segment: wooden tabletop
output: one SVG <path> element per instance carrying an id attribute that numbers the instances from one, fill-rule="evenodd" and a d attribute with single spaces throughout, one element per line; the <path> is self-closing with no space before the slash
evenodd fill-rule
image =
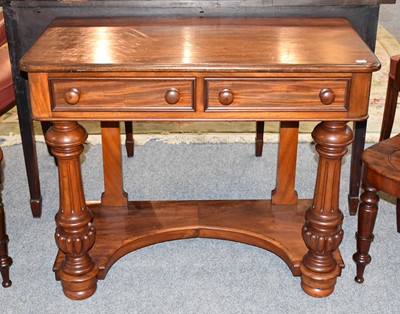
<path id="1" fill-rule="evenodd" d="M 360 38 L 347 20 L 334 18 L 172 18 L 150 18 L 77 19 L 56 19 L 23 58 L 20 63 L 21 69 L 28 72 L 93 71 L 183 71 L 187 70 L 216 71 L 245 71 L 250 69 L 255 71 L 320 72 L 332 71 L 339 72 L 372 72 L 380 67 L 379 61 Z"/>

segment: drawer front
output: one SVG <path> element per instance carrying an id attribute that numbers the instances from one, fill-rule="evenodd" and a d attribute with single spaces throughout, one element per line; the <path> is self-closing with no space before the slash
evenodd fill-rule
<path id="1" fill-rule="evenodd" d="M 331 79 L 327 80 L 306 78 L 302 79 L 219 79 L 206 79 L 206 88 L 205 92 L 206 106 L 206 111 L 286 111 L 347 111 L 348 103 L 348 93 L 350 89 L 350 78 Z"/>
<path id="2" fill-rule="evenodd" d="M 52 111 L 194 111 L 194 85 L 195 79 L 155 78 L 140 78 L 136 79 L 126 78 L 76 78 L 74 79 L 53 78 L 49 79 L 52 105 Z"/>

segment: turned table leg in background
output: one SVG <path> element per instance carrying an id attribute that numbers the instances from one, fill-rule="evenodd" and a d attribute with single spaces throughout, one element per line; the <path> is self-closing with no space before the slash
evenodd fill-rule
<path id="1" fill-rule="evenodd" d="M 318 171 L 314 195 L 313 204 L 307 211 L 305 216 L 306 221 L 302 231 L 304 241 L 308 249 L 300 267 L 302 284 L 302 288 L 307 294 L 317 297 L 323 297 L 327 296 L 333 292 L 336 283 L 336 279 L 340 274 L 340 268 L 332 254 L 339 246 L 343 237 L 342 223 L 343 219 L 343 215 L 339 208 L 339 199 L 340 177 L 342 157 L 346 154 L 348 145 L 352 142 L 352 132 L 345 122 L 322 122 L 316 126 L 312 134 L 313 138 L 316 143 L 316 149 L 319 155 Z"/>
<path id="2" fill-rule="evenodd" d="M 87 133 L 85 129 L 76 122 L 54 122 L 46 134 L 46 143 L 51 146 L 53 155 L 57 158 L 58 164 L 60 196 L 60 207 L 55 219 L 57 226 L 55 234 L 56 243 L 59 249 L 64 252 L 65 256 L 57 275 L 61 280 L 64 292 L 66 296 L 72 299 L 84 299 L 89 297 L 96 291 L 98 269 L 89 253 L 95 241 L 95 229 L 92 223 L 93 214 L 86 206 L 81 175 L 80 162 L 79 158 L 84 149 L 83 144 L 87 137 Z"/>

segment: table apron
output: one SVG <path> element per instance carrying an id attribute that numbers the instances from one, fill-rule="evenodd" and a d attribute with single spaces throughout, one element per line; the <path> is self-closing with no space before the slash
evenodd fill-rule
<path id="1" fill-rule="evenodd" d="M 245 74 L 219 73 L 210 74 L 204 73 L 196 73 L 176 75 L 160 73 L 151 75 L 147 73 L 114 73 L 107 75 L 100 73 L 29 73 L 32 107 L 32 115 L 34 119 L 52 121 L 56 120 L 163 121 L 335 121 L 353 121 L 366 120 L 368 113 L 369 93 L 371 73 L 283 73 L 269 73 L 263 76 L 258 74 L 254 77 Z"/>

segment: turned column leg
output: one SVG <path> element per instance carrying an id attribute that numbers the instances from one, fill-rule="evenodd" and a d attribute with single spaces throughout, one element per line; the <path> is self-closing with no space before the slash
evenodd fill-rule
<path id="1" fill-rule="evenodd" d="M 339 246 L 343 237 L 342 223 L 343 219 L 343 215 L 339 208 L 339 194 L 341 163 L 342 157 L 346 154 L 347 150 L 346 146 L 350 144 L 352 139 L 352 132 L 345 122 L 323 122 L 316 126 L 312 134 L 313 138 L 316 143 L 316 149 L 320 156 L 313 204 L 307 211 L 305 216 L 306 221 L 302 231 L 303 238 L 308 249 L 308 251 L 304 257 L 300 269 L 301 273 L 302 287 L 307 294 L 317 297 L 325 297 L 332 293 L 341 270 L 332 254 Z"/>
<path id="2" fill-rule="evenodd" d="M 0 193 L 0 269 L 3 281 L 2 282 L 3 287 L 10 287 L 12 283 L 9 277 L 9 269 L 12 264 L 12 259 L 8 255 L 8 245 L 9 239 L 6 233 L 5 214 L 1 196 Z M 3 153 L 0 147 L 0 177 L 2 177 L 1 162 L 3 158 Z"/>
<path id="3" fill-rule="evenodd" d="M 377 194 L 377 190 L 370 186 L 363 184 L 362 188 L 364 191 L 361 195 L 361 201 L 358 216 L 358 231 L 356 232 L 357 248 L 357 252 L 353 256 L 353 260 L 355 261 L 357 268 L 357 274 L 354 280 L 359 283 L 363 283 L 364 279 L 363 275 L 365 268 L 371 261 L 371 256 L 367 253 L 369 253 L 370 246 L 374 238 L 373 231 L 377 215 L 378 209 L 379 196 Z"/>
<path id="4" fill-rule="evenodd" d="M 51 147 L 53 155 L 57 158 L 58 164 L 60 199 L 60 207 L 55 219 L 57 227 L 55 234 L 55 238 L 57 246 L 65 255 L 64 259 L 57 274 L 62 283 L 64 294 L 71 299 L 84 299 L 89 297 L 96 291 L 98 269 L 89 253 L 95 241 L 95 229 L 91 222 L 93 217 L 92 212 L 87 208 L 84 196 L 79 157 L 83 150 L 83 144 L 87 137 L 86 130 L 76 122 L 54 122 L 46 134 L 46 143 Z"/>

